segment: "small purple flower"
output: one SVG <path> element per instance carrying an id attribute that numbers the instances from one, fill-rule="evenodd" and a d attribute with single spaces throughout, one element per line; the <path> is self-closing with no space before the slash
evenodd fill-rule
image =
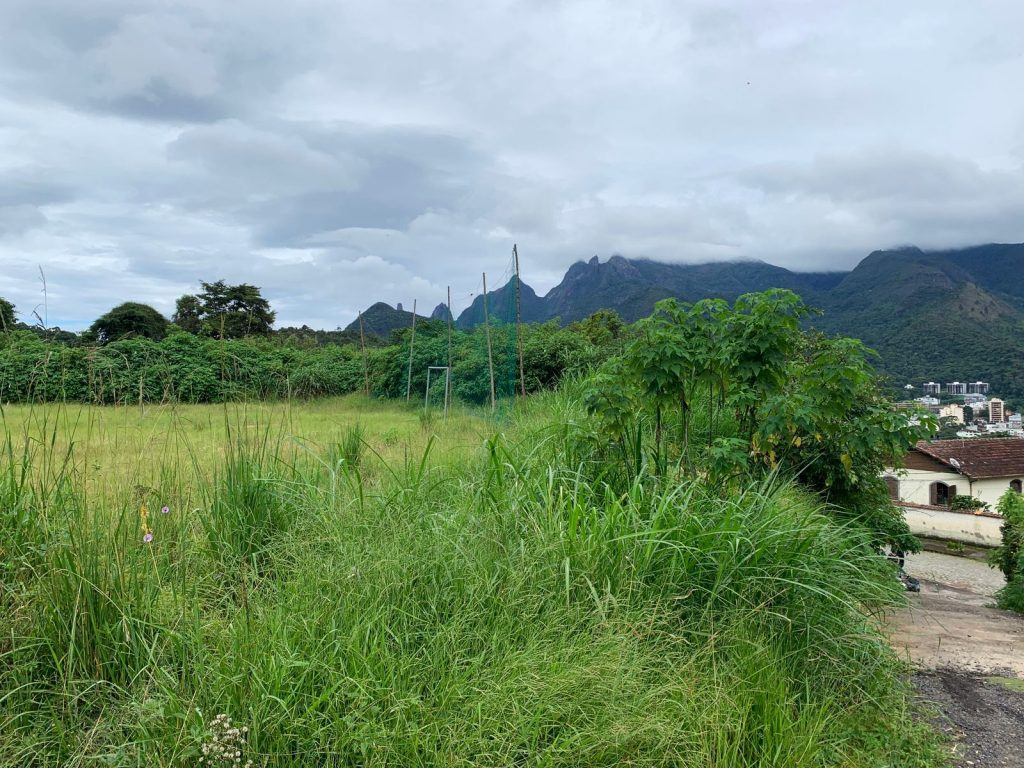
<path id="1" fill-rule="evenodd" d="M 148 532 L 144 534 L 143 540 L 146 544 L 152 542 L 153 538 L 154 538 L 152 532 Z"/>
<path id="2" fill-rule="evenodd" d="M 161 509 L 161 513 L 163 514 L 167 514 L 171 511 L 170 510 L 169 506 L 164 505 Z"/>

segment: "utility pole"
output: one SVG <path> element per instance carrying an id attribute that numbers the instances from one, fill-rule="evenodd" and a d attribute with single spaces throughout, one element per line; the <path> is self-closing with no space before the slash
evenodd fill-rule
<path id="1" fill-rule="evenodd" d="M 485 332 L 486 338 L 488 358 L 490 385 L 491 408 L 492 412 L 495 410 L 496 404 L 495 384 L 491 341 L 488 312 L 487 303 L 487 294 L 486 273 L 483 273 L 483 303 Z"/>
<path id="2" fill-rule="evenodd" d="M 523 347 L 521 323 L 521 282 L 519 264 L 519 260 L 516 243 L 513 247 L 514 264 L 516 277 L 516 290 L 515 294 L 516 302 L 516 329 L 518 352 L 518 360 L 521 396 L 525 398 L 526 394 L 525 379 L 523 359 Z"/>
<path id="3" fill-rule="evenodd" d="M 414 302 L 412 316 L 412 326 L 410 342 L 410 352 L 408 369 L 407 388 L 407 403 L 410 399 L 413 361 L 413 355 L 415 335 L 416 319 L 416 301 L 414 298 Z"/>
<path id="4" fill-rule="evenodd" d="M 358 315 L 360 334 L 360 339 L 364 380 L 365 393 L 368 398 L 370 394 L 370 390 L 368 370 L 368 363 L 366 353 L 364 330 L 363 319 L 360 311 Z"/>

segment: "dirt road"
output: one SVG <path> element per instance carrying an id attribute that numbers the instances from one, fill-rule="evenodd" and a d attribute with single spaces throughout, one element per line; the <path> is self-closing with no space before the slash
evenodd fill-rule
<path id="1" fill-rule="evenodd" d="M 910 595 L 910 607 L 894 616 L 889 626 L 893 646 L 919 670 L 913 679 L 923 699 L 939 709 L 937 724 L 951 735 L 957 747 L 958 766 L 1006 766 L 1024 768 L 1024 618 L 992 607 L 992 596 L 1003 584 L 1000 574 L 977 560 L 927 552 L 907 558 L 906 571 L 921 580 L 921 593 Z"/>
<path id="2" fill-rule="evenodd" d="M 999 572 L 978 561 L 927 552 L 907 557 L 907 573 L 921 579 L 921 593 L 910 595 L 910 606 L 893 618 L 891 641 L 912 663 L 927 669 L 951 669 L 1024 678 L 1024 620 L 1013 614 L 990 607 L 994 593 L 1004 584 Z"/>

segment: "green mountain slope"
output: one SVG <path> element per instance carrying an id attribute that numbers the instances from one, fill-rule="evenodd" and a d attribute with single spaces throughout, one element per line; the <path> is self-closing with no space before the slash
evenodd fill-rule
<path id="1" fill-rule="evenodd" d="M 513 323 L 516 317 L 515 298 L 515 277 L 499 289 L 487 292 L 487 312 L 493 322 Z M 523 283 L 520 296 L 522 322 L 540 322 L 547 319 L 544 299 L 540 298 L 529 285 Z M 483 295 L 477 295 L 471 305 L 459 315 L 456 323 L 459 328 L 468 329 L 484 322 Z"/>
<path id="2" fill-rule="evenodd" d="M 784 287 L 799 293 L 809 305 L 821 308 L 825 314 L 813 319 L 814 326 L 828 333 L 859 337 L 880 353 L 879 368 L 899 384 L 983 379 L 991 382 L 996 392 L 1024 405 L 1024 244 L 994 244 L 941 252 L 924 252 L 916 247 L 872 252 L 850 273 L 797 273 L 759 261 L 686 265 L 627 259 L 617 255 L 602 263 L 598 258 L 573 264 L 558 285 L 542 298 L 524 284 L 522 300 L 525 323 L 557 318 L 564 324 L 582 319 L 600 309 L 613 309 L 629 323 L 649 314 L 657 300 L 672 296 L 689 302 L 714 296 L 731 300 L 744 293 Z M 491 317 L 511 322 L 514 317 L 514 292 L 511 283 L 488 295 Z M 483 321 L 482 296 L 457 318 L 459 327 L 469 328 Z"/>
<path id="3" fill-rule="evenodd" d="M 413 313 L 403 309 L 394 308 L 383 302 L 377 302 L 362 313 L 363 327 L 365 333 L 387 338 L 393 330 L 410 327 L 412 323 Z M 359 319 L 348 325 L 345 330 L 359 332 Z M 417 322 L 427 321 L 429 318 L 417 314 Z"/>
<path id="4" fill-rule="evenodd" d="M 825 297 L 825 315 L 814 320 L 815 326 L 827 332 L 858 337 L 880 354 L 879 368 L 891 376 L 895 384 L 911 383 L 918 387 L 923 381 L 967 381 L 979 378 L 990 381 L 995 392 L 1018 401 L 1024 400 L 1024 309 L 1019 302 L 1002 298 L 983 287 L 976 273 L 986 262 L 951 258 L 945 253 L 925 253 L 915 249 L 873 252 Z M 1017 271 L 1024 269 L 1024 258 L 1018 257 Z"/>
<path id="5" fill-rule="evenodd" d="M 1024 307 L 1024 244 L 988 244 L 943 253 L 942 256 L 971 274 L 976 283 L 995 295 L 1008 299 L 1019 306 Z"/>
<path id="6" fill-rule="evenodd" d="M 758 261 L 712 263 L 708 264 L 667 264 L 644 260 L 630 260 L 620 256 L 613 256 L 603 264 L 595 257 L 588 262 L 578 262 L 570 267 L 562 281 L 544 297 L 546 317 L 557 317 L 564 323 L 581 320 L 601 308 L 615 309 L 625 321 L 631 322 L 649 314 L 656 301 L 670 296 L 689 301 L 712 297 L 733 300 L 744 293 L 778 287 L 792 288 L 813 302 L 822 291 L 826 291 L 842 279 L 843 273 L 801 274 Z"/>

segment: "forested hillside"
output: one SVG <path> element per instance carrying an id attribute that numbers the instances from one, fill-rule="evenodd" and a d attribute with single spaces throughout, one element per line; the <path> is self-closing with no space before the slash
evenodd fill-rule
<path id="1" fill-rule="evenodd" d="M 597 257 L 571 266 L 560 283 L 542 298 L 523 285 L 523 322 L 558 319 L 563 324 L 581 319 L 600 309 L 612 309 L 629 323 L 649 314 L 657 301 L 670 297 L 693 302 L 707 297 L 733 300 L 741 294 L 776 288 L 790 288 L 823 313 L 806 321 L 808 325 L 830 334 L 860 338 L 879 352 L 878 366 L 897 385 L 927 381 L 987 380 L 1000 395 L 1024 403 L 1024 244 L 995 244 L 942 252 L 926 252 L 913 248 L 873 252 L 849 273 L 798 273 L 756 261 L 699 264 L 667 264 L 614 256 L 602 263 Z M 513 282 L 490 294 L 491 316 L 507 317 L 507 306 L 513 297 Z M 483 321 L 481 297 L 459 317 L 459 326 L 466 328 Z"/>
<path id="2" fill-rule="evenodd" d="M 947 254 L 928 254 L 915 249 L 872 253 L 832 291 L 824 297 L 825 313 L 814 321 L 816 326 L 830 333 L 856 336 L 880 353 L 879 368 L 891 376 L 896 384 L 979 379 L 990 381 L 995 392 L 1019 402 L 1024 398 L 1024 299 L 1016 295 L 1024 268 L 1024 248 L 1017 246 L 991 246 L 1003 254 L 1000 260 L 987 261 L 985 248 Z"/>

